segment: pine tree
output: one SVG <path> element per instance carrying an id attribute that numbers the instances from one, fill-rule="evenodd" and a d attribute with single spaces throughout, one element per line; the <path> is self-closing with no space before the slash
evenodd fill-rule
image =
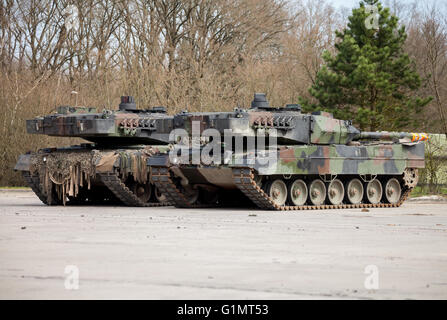
<path id="1" fill-rule="evenodd" d="M 335 46 L 337 51 L 335 57 L 326 51 L 323 56 L 325 64 L 318 73 L 314 84 L 309 90 L 310 94 L 319 102 L 312 104 L 304 99 L 300 100 L 306 110 L 324 110 L 333 113 L 336 118 L 351 119 L 364 130 L 374 130 L 378 129 L 395 130 L 412 127 L 417 127 L 417 119 L 416 114 L 431 101 L 431 97 L 425 98 L 418 97 L 415 92 L 421 85 L 421 80 L 415 69 L 415 64 L 402 49 L 407 37 L 405 27 L 398 27 L 398 18 L 390 13 L 389 8 L 384 8 L 378 0 L 363 0 L 358 8 L 353 9 L 346 29 L 341 32 L 337 31 L 336 35 L 339 40 Z M 367 6 L 377 6 L 376 25 L 371 28 L 372 17 L 371 8 Z"/>

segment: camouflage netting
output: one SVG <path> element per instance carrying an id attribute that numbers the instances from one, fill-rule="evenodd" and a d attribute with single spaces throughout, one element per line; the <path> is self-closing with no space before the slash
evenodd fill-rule
<path id="1" fill-rule="evenodd" d="M 51 203 L 52 198 L 55 194 L 65 205 L 66 196 L 75 197 L 78 195 L 80 188 L 86 187 L 90 191 L 91 183 L 97 173 L 107 173 L 115 171 L 115 165 L 119 159 L 118 175 L 124 182 L 131 174 L 136 182 L 143 184 L 147 183 L 149 175 L 149 169 L 146 164 L 148 158 L 158 152 L 158 148 L 147 147 L 146 148 L 137 150 L 123 150 L 107 152 L 101 152 L 97 150 L 64 151 L 60 150 L 49 153 L 37 153 L 32 155 L 30 170 L 31 174 L 38 173 L 43 193 L 47 196 L 48 202 Z"/>
<path id="2" fill-rule="evenodd" d="M 135 181 L 139 183 L 143 184 L 147 183 L 149 174 L 149 169 L 147 165 L 147 159 L 158 152 L 157 148 L 147 147 L 138 151 L 122 150 L 118 152 L 120 160 L 120 169 L 119 171 L 121 180 L 125 180 L 128 178 L 129 174 L 133 176 Z"/>
<path id="3" fill-rule="evenodd" d="M 60 151 L 49 153 L 40 153 L 34 154 L 31 158 L 31 163 L 30 170 L 32 174 L 38 173 L 42 189 L 50 204 L 53 196 L 53 187 L 58 197 L 65 203 L 66 196 L 76 197 L 80 188 L 86 186 L 90 190 L 91 182 L 91 178 L 95 176 L 95 166 L 93 165 L 99 155 L 96 151 Z"/>

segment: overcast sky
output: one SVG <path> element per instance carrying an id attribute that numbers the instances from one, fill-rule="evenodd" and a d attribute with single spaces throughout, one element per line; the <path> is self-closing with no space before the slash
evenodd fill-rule
<path id="1" fill-rule="evenodd" d="M 359 0 L 328 0 L 328 2 L 333 4 L 335 6 L 339 7 L 343 6 L 351 8 L 359 4 Z"/>
<path id="2" fill-rule="evenodd" d="M 342 6 L 350 8 L 357 6 L 359 5 L 360 0 L 326 0 L 330 3 L 337 7 L 341 7 Z M 400 0 L 400 2 L 405 3 L 412 3 L 416 1 L 414 0 Z M 387 0 L 383 0 L 382 3 L 387 4 L 387 3 L 393 1 Z M 422 0 L 425 2 L 434 2 L 437 0 Z M 438 2 L 440 3 L 445 1 L 447 0 L 439 0 Z"/>

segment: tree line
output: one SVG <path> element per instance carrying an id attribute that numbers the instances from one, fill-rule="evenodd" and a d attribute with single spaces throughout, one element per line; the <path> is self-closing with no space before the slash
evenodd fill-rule
<path id="1" fill-rule="evenodd" d="M 248 106 L 254 92 L 266 92 L 271 104 L 276 106 L 307 100 L 306 108 L 326 107 L 311 88 L 321 81 L 321 68 L 328 64 L 327 55 L 338 56 L 337 45 L 342 42 L 336 31 L 342 33 L 349 25 L 350 10 L 334 7 L 325 0 L 83 0 L 0 0 L 0 127 L 2 138 L 0 142 L 0 185 L 18 185 L 22 183 L 20 177 L 11 171 L 19 153 L 47 146 L 67 145 L 78 140 L 26 135 L 24 120 L 51 112 L 55 106 L 71 104 L 113 109 L 117 107 L 120 95 L 134 95 L 140 108 L 163 104 L 171 114 L 186 109 L 193 111 L 216 111 L 231 110 L 236 106 Z M 379 114 L 373 129 L 423 131 L 447 133 L 446 107 L 447 91 L 447 14 L 447 7 L 442 4 L 425 5 L 418 2 L 405 4 L 397 0 L 388 5 L 390 14 L 398 17 L 397 28 L 405 27 L 405 40 L 402 48 L 420 79 L 420 85 L 407 92 L 407 96 L 431 97 L 424 106 L 411 113 L 411 121 L 397 122 L 397 113 L 391 109 Z M 368 128 L 369 123 L 361 123 L 361 119 L 354 119 L 358 125 Z M 349 112 L 355 112 L 357 107 L 353 105 Z"/>

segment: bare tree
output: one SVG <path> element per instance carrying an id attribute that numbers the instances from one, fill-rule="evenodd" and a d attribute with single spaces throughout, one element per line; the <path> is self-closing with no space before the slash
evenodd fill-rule
<path id="1" fill-rule="evenodd" d="M 348 11 L 337 10 L 325 0 L 71 0 L 0 0 L 0 127 L 3 137 L 0 143 L 0 184 L 20 184 L 21 179 L 10 170 L 20 152 L 48 145 L 67 144 L 65 139 L 59 140 L 50 137 L 25 135 L 24 119 L 49 112 L 58 104 L 75 103 L 69 92 L 78 91 L 78 104 L 112 108 L 122 94 L 136 95 L 140 106 L 165 105 L 171 114 L 186 108 L 190 110 L 229 110 L 237 106 L 248 106 L 254 91 L 265 91 L 273 105 L 296 102 L 300 96 L 308 96 L 308 90 L 322 64 L 322 52 L 334 48 L 334 30 L 343 28 Z M 423 8 L 419 2 L 408 5 L 400 0 L 389 0 L 392 10 L 404 18 L 402 22 L 408 29 L 407 50 L 416 61 L 418 69 L 427 79 L 424 94 L 433 96 L 434 100 L 420 116 L 425 122 L 425 127 L 437 131 L 446 132 L 447 67 L 446 48 L 446 18 L 442 14 L 446 9 Z M 74 24 L 66 23 L 75 18 Z"/>
<path id="2" fill-rule="evenodd" d="M 426 93 L 434 97 L 429 112 L 434 112 L 438 117 L 428 117 L 429 122 L 428 126 L 433 124 L 441 129 L 442 132 L 447 133 L 447 108 L 446 104 L 447 94 L 447 20 L 438 6 L 434 4 L 431 6 L 427 6 L 415 12 L 411 20 L 407 47 L 410 54 L 415 58 L 417 66 L 420 72 L 426 80 L 427 86 L 421 90 L 427 91 Z"/>

